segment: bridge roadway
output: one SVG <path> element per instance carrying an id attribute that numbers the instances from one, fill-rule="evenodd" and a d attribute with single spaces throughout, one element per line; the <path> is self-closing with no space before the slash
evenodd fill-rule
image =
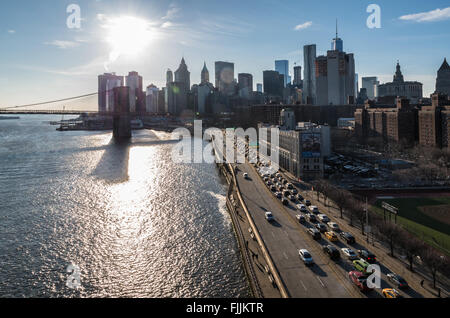
<path id="1" fill-rule="evenodd" d="M 306 232 L 307 227 L 299 223 L 294 219 L 295 211 L 288 212 L 289 208 L 285 208 L 277 198 L 271 193 L 253 167 L 248 164 L 239 164 L 237 177 L 243 198 L 265 243 L 283 281 L 291 297 L 298 298 L 351 298 L 364 296 L 352 284 L 346 276 L 346 272 L 331 261 L 328 256 L 324 254 L 319 243 L 313 240 L 311 236 Z M 316 264 L 311 267 L 306 267 L 299 257 L 298 250 L 303 248 L 307 249 L 311 254 Z M 272 212 L 275 219 L 273 223 L 266 222 L 265 215 L 266 210 Z M 249 175 L 250 181 L 243 178 L 245 171 Z"/>

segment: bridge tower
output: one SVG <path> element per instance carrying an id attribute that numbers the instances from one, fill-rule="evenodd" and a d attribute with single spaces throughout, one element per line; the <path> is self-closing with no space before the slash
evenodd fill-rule
<path id="1" fill-rule="evenodd" d="M 127 139 L 131 138 L 131 127 L 130 104 L 130 88 L 126 86 L 124 87 L 116 87 L 113 89 L 114 97 L 113 127 L 113 137 L 116 139 Z"/>

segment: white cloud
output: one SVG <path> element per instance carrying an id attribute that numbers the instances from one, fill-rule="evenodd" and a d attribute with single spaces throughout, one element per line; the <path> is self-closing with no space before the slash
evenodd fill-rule
<path id="1" fill-rule="evenodd" d="M 50 42 L 46 42 L 43 44 L 55 46 L 60 49 L 66 49 L 73 48 L 79 46 L 79 43 L 74 41 L 69 41 L 55 40 Z"/>
<path id="2" fill-rule="evenodd" d="M 164 19 L 169 20 L 174 18 L 178 16 L 178 14 L 181 10 L 178 6 L 172 3 L 169 7 L 169 8 L 166 14 L 162 19 Z"/>
<path id="3" fill-rule="evenodd" d="M 15 34 L 16 32 L 16 31 L 11 29 L 7 31 L 9 32 L 7 33 L 11 34 Z"/>
<path id="4" fill-rule="evenodd" d="M 439 21 L 443 20 L 450 19 L 450 7 L 446 7 L 448 8 L 440 9 L 436 9 L 431 11 L 418 13 L 414 14 L 404 15 L 398 18 L 401 20 L 409 21 L 422 22 L 430 22 Z"/>
<path id="5" fill-rule="evenodd" d="M 298 31 L 301 30 L 308 28 L 313 25 L 312 21 L 309 21 L 302 24 L 298 24 L 300 25 L 295 26 L 294 30 Z"/>

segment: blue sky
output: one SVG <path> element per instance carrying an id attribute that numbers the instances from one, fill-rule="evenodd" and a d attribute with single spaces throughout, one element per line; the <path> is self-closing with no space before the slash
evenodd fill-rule
<path id="1" fill-rule="evenodd" d="M 253 73 L 255 85 L 262 81 L 262 70 L 274 69 L 274 59 L 289 59 L 291 72 L 295 62 L 303 66 L 303 45 L 315 43 L 319 54 L 324 54 L 328 50 L 335 31 L 335 19 L 339 19 L 339 35 L 344 41 L 344 51 L 355 54 L 356 70 L 359 76 L 378 76 L 381 82 L 391 81 L 395 68 L 396 60 L 400 60 L 405 80 L 420 80 L 424 85 L 424 95 L 427 96 L 434 91 L 436 72 L 445 57 L 450 58 L 450 2 L 446 1 L 412 1 L 348 0 L 344 1 L 220 0 L 147 1 L 141 0 L 18 0 L 0 2 L 0 107 L 30 103 L 91 93 L 97 91 L 97 75 L 108 70 L 123 74 L 134 69 L 144 76 L 144 85 L 154 83 L 159 87 L 164 86 L 166 68 L 176 69 L 183 55 L 191 72 L 191 83 L 200 82 L 200 73 L 205 60 L 210 71 L 210 78 L 214 79 L 214 61 L 223 60 L 235 63 L 235 77 L 240 72 Z M 148 24 L 152 39 L 139 54 L 120 56 L 110 62 L 111 44 L 104 39 L 108 36 L 108 21 L 121 16 L 135 16 Z M 70 29 L 66 26 L 67 6 L 73 3 L 81 7 L 81 29 Z M 369 14 L 365 10 L 371 2 L 381 7 L 381 29 L 370 29 L 365 25 Z M 296 26 L 303 24 L 307 27 L 296 30 Z M 97 107 L 93 98 L 92 108 Z"/>

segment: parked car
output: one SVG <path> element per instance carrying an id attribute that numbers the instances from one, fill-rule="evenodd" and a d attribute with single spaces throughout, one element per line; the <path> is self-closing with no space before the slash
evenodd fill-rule
<path id="1" fill-rule="evenodd" d="M 316 216 L 314 214 L 310 213 L 311 214 L 307 214 L 307 217 L 309 221 L 313 223 L 317 222 Z"/>
<path id="2" fill-rule="evenodd" d="M 318 215 L 316 214 L 320 214 L 319 210 L 317 206 L 309 206 L 310 211 L 315 214 Z"/>
<path id="3" fill-rule="evenodd" d="M 306 222 L 306 218 L 302 215 L 296 215 L 297 220 L 301 223 L 302 223 Z"/>
<path id="4" fill-rule="evenodd" d="M 323 251 L 327 254 L 328 254 L 331 259 L 336 260 L 340 259 L 340 254 L 338 249 L 331 245 L 326 245 L 328 246 L 323 246 Z"/>
<path id="5" fill-rule="evenodd" d="M 366 250 L 358 250 L 358 255 L 364 260 L 371 264 L 376 263 L 376 256 L 372 253 Z"/>
<path id="6" fill-rule="evenodd" d="M 321 223 L 317 223 L 315 226 L 319 232 L 324 233 L 327 231 L 327 227 L 323 224 Z"/>
<path id="7" fill-rule="evenodd" d="M 272 213 L 270 212 L 266 212 L 265 215 L 266 220 L 269 222 L 275 221 L 274 220 L 274 218 Z"/>
<path id="8" fill-rule="evenodd" d="M 319 240 L 321 239 L 321 235 L 319 231 L 317 229 L 313 228 L 309 228 L 308 231 L 308 233 L 312 236 L 314 240 Z"/>
<path id="9" fill-rule="evenodd" d="M 291 195 L 290 191 L 286 190 L 284 192 L 283 190 L 283 194 L 285 197 L 289 197 Z"/>
<path id="10" fill-rule="evenodd" d="M 337 224 L 333 222 L 328 222 L 327 224 L 330 229 L 331 230 L 336 232 L 340 231 L 340 229 L 338 225 L 339 224 Z"/>
<path id="11" fill-rule="evenodd" d="M 388 279 L 393 283 L 399 288 L 401 289 L 405 289 L 409 287 L 409 286 L 405 279 L 401 277 L 401 276 L 394 273 L 390 273 L 388 274 L 387 275 Z"/>
<path id="12" fill-rule="evenodd" d="M 353 244 L 355 243 L 355 239 L 352 234 L 351 234 L 347 232 L 341 232 L 340 234 L 341 238 L 345 240 L 348 244 Z"/>
<path id="13" fill-rule="evenodd" d="M 348 274 L 351 281 L 362 291 L 371 291 L 372 289 L 373 288 L 369 288 L 367 284 L 367 276 L 358 271 L 350 271 Z"/>
<path id="14" fill-rule="evenodd" d="M 382 293 L 385 298 L 403 298 L 403 297 L 396 289 L 388 288 L 387 288 L 382 290 Z"/>
<path id="15" fill-rule="evenodd" d="M 278 199 L 282 199 L 282 193 L 280 192 L 278 192 L 275 194 Z"/>
<path id="16" fill-rule="evenodd" d="M 318 218 L 321 222 L 326 223 L 330 222 L 330 220 L 327 215 L 323 214 L 319 214 L 318 217 Z"/>
<path id="17" fill-rule="evenodd" d="M 306 200 L 305 203 L 305 205 L 309 207 L 310 205 L 311 207 L 311 201 L 310 200 Z"/>
<path id="18" fill-rule="evenodd" d="M 341 250 L 342 252 L 348 259 L 353 261 L 354 260 L 358 259 L 358 257 L 356 253 L 350 248 L 342 248 Z"/>
<path id="19" fill-rule="evenodd" d="M 278 189 L 274 186 L 271 186 L 270 189 L 272 192 L 276 192 L 277 190 Z"/>
<path id="20" fill-rule="evenodd" d="M 306 206 L 302 204 L 298 204 L 297 207 L 298 210 L 304 213 L 308 212 L 307 211 L 307 210 Z"/>
<path id="21" fill-rule="evenodd" d="M 362 259 L 358 259 L 360 260 L 355 260 L 352 262 L 354 267 L 357 271 L 359 271 L 365 275 L 371 274 L 371 272 L 368 272 L 368 268 L 370 265 L 369 263 Z"/>
<path id="22" fill-rule="evenodd" d="M 338 240 L 338 238 L 335 232 L 331 231 L 327 231 L 329 232 L 325 232 L 325 235 L 327 239 L 331 242 L 334 242 Z"/>
<path id="23" fill-rule="evenodd" d="M 308 250 L 304 249 L 300 249 L 302 250 L 299 250 L 299 255 L 302 260 L 303 261 L 305 265 L 310 266 L 314 264 L 313 258 L 312 257 Z"/>

